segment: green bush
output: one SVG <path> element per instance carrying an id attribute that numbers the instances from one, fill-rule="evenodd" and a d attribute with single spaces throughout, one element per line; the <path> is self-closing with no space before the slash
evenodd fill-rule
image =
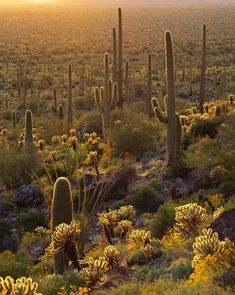
<path id="1" fill-rule="evenodd" d="M 191 127 L 190 135 L 193 137 L 200 137 L 209 136 L 210 138 L 214 138 L 217 134 L 217 132 L 218 122 L 210 120 L 201 120 L 199 121 Z"/>
<path id="2" fill-rule="evenodd" d="M 16 226 L 23 230 L 23 231 L 27 231 L 31 232 L 35 230 L 35 228 L 40 226 L 45 227 L 47 227 L 48 223 L 48 221 L 43 213 L 39 211 L 32 211 L 34 212 L 25 213 L 21 213 L 17 216 L 16 221 Z"/>
<path id="3" fill-rule="evenodd" d="M 94 109 L 94 98 L 92 94 L 86 94 L 86 95 L 75 98 L 74 99 L 74 105 L 77 111 L 93 111 Z"/>
<path id="4" fill-rule="evenodd" d="M 231 169 L 233 170 L 228 171 L 223 178 L 219 186 L 219 190 L 224 196 L 228 198 L 235 194 L 235 169 Z"/>
<path id="5" fill-rule="evenodd" d="M 2 218 L 0 218 L 0 239 L 1 239 L 6 235 L 10 233 L 12 227 L 10 223 L 6 220 Z"/>
<path id="6" fill-rule="evenodd" d="M 159 134 L 158 129 L 155 122 L 154 123 L 148 120 L 148 118 L 144 114 L 127 111 L 123 115 L 121 119 L 116 121 L 111 132 L 111 140 L 114 146 L 115 150 L 117 154 L 121 154 L 127 152 L 134 155 L 138 157 L 140 156 L 143 157 L 143 153 L 155 150 L 157 142 L 159 138 Z"/>
<path id="7" fill-rule="evenodd" d="M 175 209 L 177 206 L 177 204 L 171 202 L 160 206 L 157 211 L 151 224 L 151 229 L 152 235 L 156 238 L 162 238 L 163 236 L 169 228 L 173 226 L 175 222 Z"/>
<path id="8" fill-rule="evenodd" d="M 143 266 L 136 274 L 136 278 L 138 282 L 153 282 L 157 280 L 161 276 L 166 274 L 167 272 L 166 268 L 161 267 L 157 266 Z"/>
<path id="9" fill-rule="evenodd" d="M 184 280 L 188 279 L 191 274 L 192 274 L 194 269 L 193 269 L 191 261 L 186 261 L 188 262 L 184 262 L 171 269 L 170 268 L 171 275 L 172 273 L 172 278 L 175 280 Z"/>
<path id="10" fill-rule="evenodd" d="M 7 188 L 16 188 L 23 184 L 27 184 L 31 182 L 32 178 L 31 179 L 32 170 L 36 171 L 40 171 L 40 165 L 39 161 L 37 157 L 34 153 L 19 152 L 19 150 L 13 148 L 6 151 L 1 149 L 0 154 L 0 169 L 1 173 L 0 178 L 1 182 L 6 185 Z"/>
<path id="11" fill-rule="evenodd" d="M 127 202 L 135 207 L 140 213 L 149 212 L 156 212 L 159 206 L 163 204 L 163 202 L 162 198 L 159 194 L 159 193 L 155 191 L 153 187 L 148 184 L 142 184 L 135 187 L 127 198 Z"/>
<path id="12" fill-rule="evenodd" d="M 74 122 L 74 126 L 76 129 L 76 130 L 90 133 L 95 132 L 99 135 L 103 134 L 102 133 L 102 118 L 100 113 L 98 112 L 87 112 L 83 114 L 82 114 L 80 118 L 76 121 Z"/>
<path id="13" fill-rule="evenodd" d="M 71 294 L 73 290 L 73 287 L 76 287 L 77 290 L 80 286 L 84 286 L 84 283 L 81 277 L 78 273 L 74 272 L 68 272 L 67 274 L 61 275 L 55 275 L 44 277 L 39 281 L 39 285 L 38 290 L 40 292 L 44 295 L 53 295 L 58 294 L 61 289 L 63 288 L 65 292 L 64 294 Z"/>
<path id="14" fill-rule="evenodd" d="M 15 279 L 19 277 L 26 276 L 28 276 L 32 265 L 27 263 L 24 261 L 19 261 L 16 258 L 15 254 L 14 254 L 9 251 L 6 251 L 1 254 L 0 255 L 0 277 L 3 277 L 10 276 Z"/>
<path id="15" fill-rule="evenodd" d="M 143 251 L 139 250 L 136 250 L 132 252 L 128 260 L 131 265 L 134 264 L 142 265 L 146 263 L 147 260 L 145 255 L 144 255 Z"/>

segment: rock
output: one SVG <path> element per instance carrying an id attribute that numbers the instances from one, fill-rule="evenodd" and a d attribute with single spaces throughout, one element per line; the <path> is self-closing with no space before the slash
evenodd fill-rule
<path id="1" fill-rule="evenodd" d="M 185 198 L 187 198 L 189 195 L 189 184 L 185 182 L 182 178 L 177 178 L 175 181 L 174 186 L 173 184 L 173 189 L 176 195 L 176 197 Z"/>
<path id="2" fill-rule="evenodd" d="M 18 230 L 14 229 L 13 229 L 9 235 L 5 235 L 1 245 L 1 250 L 6 251 L 4 250 L 9 250 L 13 252 L 16 252 L 19 244 L 20 244 L 20 236 Z"/>
<path id="3" fill-rule="evenodd" d="M 33 184 L 28 184 L 30 185 L 24 185 L 18 189 L 15 193 L 12 198 L 12 202 L 13 202 L 19 207 L 32 207 L 34 208 L 39 207 L 39 206 L 44 204 L 44 198 L 39 189 L 37 185 Z"/>
<path id="4" fill-rule="evenodd" d="M 10 209 L 8 205 L 1 203 L 0 204 L 0 217 L 3 218 L 1 217 L 6 217 L 8 214 Z"/>
<path id="5" fill-rule="evenodd" d="M 224 212 L 215 220 L 214 220 L 210 226 L 213 230 L 213 231 L 218 233 L 221 240 L 223 240 L 227 237 L 228 238 L 233 242 L 235 242 L 235 209 L 231 209 Z"/>

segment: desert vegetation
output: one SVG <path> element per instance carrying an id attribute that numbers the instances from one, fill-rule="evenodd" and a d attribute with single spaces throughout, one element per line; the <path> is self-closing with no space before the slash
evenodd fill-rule
<path id="1" fill-rule="evenodd" d="M 44 5 L 35 7 L 29 5 L 2 7 L 0 11 L 0 188 L 0 295 L 108 294 L 117 295 L 173 294 L 226 295 L 234 294 L 235 268 L 235 85 L 235 35 L 234 4 L 204 4 L 186 5 L 183 10 L 178 5 L 126 6 L 117 9 L 109 6 L 88 7 Z"/>

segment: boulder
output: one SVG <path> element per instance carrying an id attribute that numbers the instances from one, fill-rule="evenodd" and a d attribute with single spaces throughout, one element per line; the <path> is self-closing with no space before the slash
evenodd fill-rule
<path id="1" fill-rule="evenodd" d="M 215 220 L 214 220 L 210 226 L 213 230 L 213 231 L 218 233 L 221 240 L 223 240 L 227 237 L 228 238 L 233 242 L 235 242 L 235 209 L 231 209 L 224 212 Z"/>
<path id="2" fill-rule="evenodd" d="M 19 207 L 24 207 L 35 208 L 40 206 L 44 204 L 44 198 L 37 185 L 35 184 L 30 184 L 28 185 L 24 185 L 19 188 L 15 193 L 12 198 L 12 202 L 13 202 Z"/>

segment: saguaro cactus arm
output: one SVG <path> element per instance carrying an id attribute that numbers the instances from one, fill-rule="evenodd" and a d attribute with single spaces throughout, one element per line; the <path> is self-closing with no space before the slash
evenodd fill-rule
<path id="1" fill-rule="evenodd" d="M 160 106 L 159 102 L 157 98 L 152 98 L 151 103 L 152 101 L 152 106 L 154 113 L 159 120 L 161 122 L 166 124 L 168 122 L 167 117 L 163 112 Z"/>

